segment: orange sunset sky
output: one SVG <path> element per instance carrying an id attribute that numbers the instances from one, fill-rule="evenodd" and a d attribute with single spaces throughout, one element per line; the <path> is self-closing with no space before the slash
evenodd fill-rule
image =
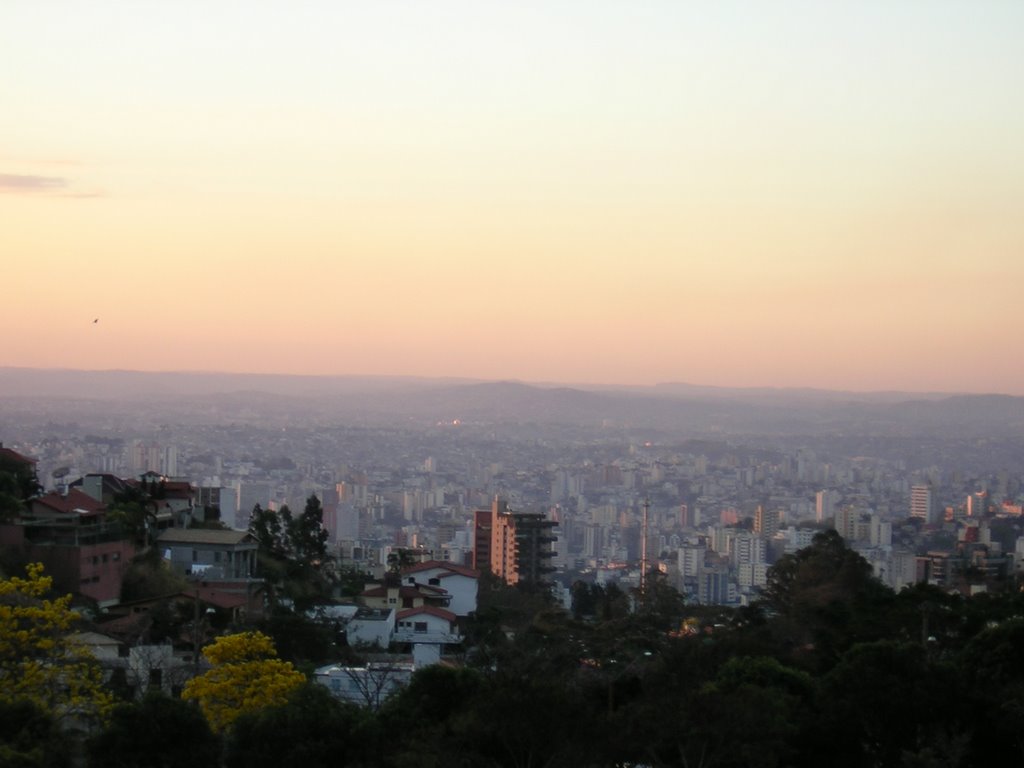
<path id="1" fill-rule="evenodd" d="M 0 8 L 0 260 L 2 279 L 0 366 L 63 368 L 444 376 L 636 385 L 675 381 L 717 385 L 1024 393 L 1024 3 L 1014 0 L 866 2 L 367 2 L 8 0 Z"/>

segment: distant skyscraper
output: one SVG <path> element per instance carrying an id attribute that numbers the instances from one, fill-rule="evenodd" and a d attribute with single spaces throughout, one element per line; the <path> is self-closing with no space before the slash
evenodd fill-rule
<path id="1" fill-rule="evenodd" d="M 835 513 L 835 496 L 833 491 L 829 490 L 821 490 L 816 493 L 815 500 L 815 520 L 819 523 L 832 519 Z"/>
<path id="2" fill-rule="evenodd" d="M 935 507 L 931 485 L 927 484 L 912 485 L 911 491 L 910 512 L 910 518 L 918 518 L 922 520 L 926 523 L 932 523 L 936 522 Z"/>
<path id="3" fill-rule="evenodd" d="M 771 538 L 779 531 L 781 520 L 781 513 L 779 509 L 771 510 L 766 510 L 761 504 L 756 509 L 754 521 L 754 532 L 762 535 L 767 538 Z"/>
<path id="4" fill-rule="evenodd" d="M 973 492 L 967 497 L 966 504 L 967 515 L 971 517 L 980 517 L 984 515 L 987 506 L 988 496 L 985 491 Z"/>
<path id="5" fill-rule="evenodd" d="M 472 567 L 477 570 L 490 569 L 491 557 L 491 543 L 493 518 L 495 514 L 494 507 L 490 510 L 475 510 L 473 514 L 473 542 Z M 496 499 L 494 505 L 499 505 Z"/>
<path id="6" fill-rule="evenodd" d="M 861 516 L 861 511 L 851 506 L 847 506 L 836 511 L 834 517 L 834 526 L 837 532 L 848 542 L 854 542 L 857 538 L 858 526 Z"/>
<path id="7" fill-rule="evenodd" d="M 483 565 L 486 561 L 483 556 L 485 528 L 489 522 L 490 529 L 489 552 L 489 567 L 492 573 L 511 585 L 522 583 L 540 585 L 546 583 L 546 575 L 553 570 L 550 563 L 554 554 L 552 545 L 556 538 L 552 533 L 557 524 L 539 513 L 511 512 L 503 499 L 495 498 L 490 511 L 480 510 L 474 513 L 475 542 L 474 553 L 474 565 Z"/>

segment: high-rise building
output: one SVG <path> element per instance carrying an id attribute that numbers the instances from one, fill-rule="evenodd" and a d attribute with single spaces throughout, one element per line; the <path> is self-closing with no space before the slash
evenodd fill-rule
<path id="1" fill-rule="evenodd" d="M 754 521 L 754 532 L 768 538 L 772 537 L 779 531 L 782 515 L 779 509 L 767 510 L 760 504 L 756 509 Z"/>
<path id="2" fill-rule="evenodd" d="M 862 515 L 862 511 L 852 506 L 846 506 L 835 512 L 834 519 L 834 525 L 835 529 L 848 543 L 856 541 L 858 537 L 858 524 Z"/>
<path id="3" fill-rule="evenodd" d="M 980 517 L 984 515 L 987 507 L 988 495 L 985 491 L 972 492 L 967 498 L 966 503 L 966 509 L 968 517 Z"/>
<path id="4" fill-rule="evenodd" d="M 815 520 L 819 523 L 825 522 L 833 518 L 835 511 L 835 498 L 836 494 L 830 490 L 821 490 L 816 493 L 815 500 Z"/>
<path id="5" fill-rule="evenodd" d="M 540 513 L 512 512 L 504 500 L 495 497 L 490 511 L 479 510 L 474 513 L 474 568 L 487 562 L 492 573 L 511 585 L 520 584 L 545 585 L 547 574 L 554 570 L 550 563 L 554 553 L 552 544 L 557 540 L 552 531 L 558 524 Z M 488 525 L 490 530 L 489 542 L 485 542 L 485 532 Z M 488 558 L 484 557 L 486 547 Z"/>
<path id="6" fill-rule="evenodd" d="M 922 520 L 926 523 L 932 523 L 936 522 L 935 507 L 931 484 L 919 484 L 912 486 L 911 490 L 910 511 L 910 518 L 918 518 Z"/>
<path id="7" fill-rule="evenodd" d="M 472 567 L 477 570 L 491 569 L 491 547 L 492 525 L 495 512 L 493 506 L 491 510 L 475 510 L 473 514 L 473 538 Z M 496 499 L 494 505 L 498 504 Z"/>
<path id="8" fill-rule="evenodd" d="M 697 580 L 697 601 L 704 605 L 725 604 L 733 601 L 730 586 L 728 561 L 723 557 L 709 556 L 704 564 L 698 569 Z"/>

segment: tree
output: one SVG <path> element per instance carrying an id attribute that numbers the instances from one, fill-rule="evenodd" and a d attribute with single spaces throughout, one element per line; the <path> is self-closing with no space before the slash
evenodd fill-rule
<path id="1" fill-rule="evenodd" d="M 200 711 L 194 705 L 156 693 L 147 695 L 141 702 L 118 705 L 113 711 L 110 722 L 105 729 L 90 740 L 87 747 L 88 763 L 92 768 L 133 768 L 137 766 L 150 766 L 154 768 L 187 768 L 218 765 L 220 757 L 220 739 L 212 732 Z"/>
<path id="2" fill-rule="evenodd" d="M 60 729 L 55 719 L 30 701 L 21 700 L 15 703 L 0 702 L 0 764 L 6 768 L 64 768 L 72 765 L 72 742 L 67 733 Z"/>
<path id="3" fill-rule="evenodd" d="M 960 749 L 961 717 L 970 714 L 971 707 L 964 706 L 966 690 L 960 690 L 953 669 L 942 663 L 929 660 L 927 652 L 916 643 L 880 641 L 856 645 L 844 654 L 837 665 L 821 678 L 816 732 L 804 741 L 807 747 L 817 746 L 816 764 L 830 763 L 837 766 L 900 765 L 908 755 L 922 756 L 926 748 L 943 740 Z"/>
<path id="4" fill-rule="evenodd" d="M 138 546 L 144 548 L 148 546 L 150 534 L 157 528 L 157 507 L 144 481 L 138 485 L 129 485 L 121 492 L 117 494 L 106 512 L 106 519 L 110 522 L 120 523 L 123 531 Z"/>
<path id="5" fill-rule="evenodd" d="M 303 512 L 296 518 L 291 516 L 290 511 L 286 520 L 286 530 L 289 554 L 303 568 L 318 569 L 327 556 L 326 543 L 329 535 L 323 524 L 323 510 L 317 495 L 311 495 L 307 500 Z"/>
<path id="6" fill-rule="evenodd" d="M 72 638 L 71 631 L 79 616 L 70 609 L 71 595 L 53 599 L 47 597 L 52 588 L 52 578 L 43 576 L 43 565 L 36 563 L 26 567 L 26 578 L 14 577 L 0 581 L 0 702 L 9 703 L 27 700 L 59 720 L 68 717 L 89 721 L 103 719 L 112 704 L 111 696 L 102 689 L 101 670 L 89 650 Z"/>
<path id="7" fill-rule="evenodd" d="M 394 575 L 399 575 L 404 568 L 414 565 L 415 561 L 412 550 L 401 548 L 395 548 L 387 556 L 387 560 L 388 572 Z"/>
<path id="8" fill-rule="evenodd" d="M 289 693 L 304 683 L 305 677 L 290 664 L 278 659 L 272 640 L 261 632 L 246 632 L 220 637 L 202 651 L 213 668 L 188 682 L 182 694 L 183 699 L 197 701 L 210 726 L 215 733 L 224 732 L 241 714 L 260 711 L 266 707 L 284 703 Z"/>
<path id="9" fill-rule="evenodd" d="M 347 766 L 363 764 L 362 756 L 371 757 L 368 764 L 379 765 L 365 730 L 372 721 L 358 707 L 339 701 L 322 685 L 310 682 L 293 690 L 285 703 L 239 717 L 227 738 L 224 761 L 227 768 L 279 768 L 283 766 Z"/>
<path id="10" fill-rule="evenodd" d="M 261 561 L 268 556 L 277 559 L 284 558 L 285 552 L 284 531 L 280 517 L 276 511 L 269 509 L 265 510 L 257 503 L 252 510 L 248 532 L 258 541 Z"/>
<path id="11" fill-rule="evenodd" d="M 463 724 L 472 719 L 475 698 L 481 694 L 486 684 L 481 674 L 469 668 L 455 668 L 442 665 L 432 665 L 416 671 L 409 684 L 387 700 L 381 709 L 379 717 L 381 730 L 385 733 L 402 733 L 406 738 L 382 741 L 381 746 L 385 754 L 385 764 L 403 768 L 436 768 L 472 764 L 474 755 L 467 754 L 468 747 L 466 730 Z"/>
<path id="12" fill-rule="evenodd" d="M 769 571 L 765 600 L 779 615 L 773 624 L 794 647 L 813 651 L 822 662 L 834 663 L 840 654 L 855 643 L 871 641 L 887 636 L 889 629 L 885 620 L 895 600 L 891 590 L 873 577 L 871 566 L 865 559 L 848 547 L 837 531 L 831 530 L 815 535 L 811 546 L 780 559 Z"/>
<path id="13" fill-rule="evenodd" d="M 34 466 L 30 461 L 20 461 L 11 456 L 0 452 L 0 522 L 12 519 L 23 511 L 27 500 L 41 491 Z"/>

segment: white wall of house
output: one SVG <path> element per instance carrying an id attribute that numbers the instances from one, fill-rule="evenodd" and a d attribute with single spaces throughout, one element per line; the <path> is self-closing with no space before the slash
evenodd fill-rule
<path id="1" fill-rule="evenodd" d="M 332 694 L 341 699 L 376 710 L 388 697 L 408 684 L 413 672 L 413 664 L 397 663 L 374 663 L 359 667 L 349 667 L 337 665 L 329 665 L 315 670 L 315 677 L 318 683 L 328 688 Z"/>
<path id="2" fill-rule="evenodd" d="M 395 610 L 389 610 L 381 615 L 371 617 L 358 614 L 350 619 L 346 627 L 348 644 L 352 646 L 366 645 L 386 649 L 390 643 L 392 635 L 395 629 Z"/>
<path id="3" fill-rule="evenodd" d="M 446 590 L 451 597 L 451 601 L 447 609 L 461 617 L 465 617 L 476 610 L 477 604 L 478 580 L 474 578 L 448 570 L 441 565 L 434 568 L 427 569 L 405 576 L 406 581 L 410 575 L 420 584 L 429 584 L 431 579 L 438 579 L 437 585 Z"/>

